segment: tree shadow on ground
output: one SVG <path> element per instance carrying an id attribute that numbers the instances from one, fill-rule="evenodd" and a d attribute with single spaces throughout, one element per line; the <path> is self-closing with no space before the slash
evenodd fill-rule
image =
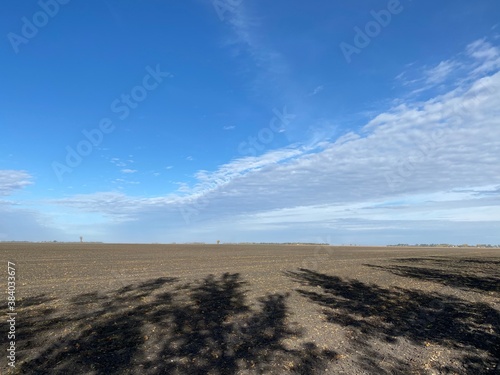
<path id="1" fill-rule="evenodd" d="M 467 372 L 477 374 L 492 373 L 500 356 L 500 313 L 487 304 L 470 302 L 453 296 L 394 287 L 384 288 L 374 284 L 368 284 L 355 280 L 344 279 L 305 269 L 286 274 L 305 288 L 297 289 L 298 293 L 324 308 L 323 313 L 327 321 L 348 328 L 356 333 L 357 342 L 365 352 L 374 349 L 369 347 L 368 340 L 374 339 L 380 342 L 396 343 L 398 339 L 406 339 L 417 345 L 425 345 L 434 344 L 459 350 L 464 353 L 462 360 Z M 400 363 L 396 372 L 411 370 Z M 464 369 L 439 369 L 464 374 Z M 372 372 L 377 373 L 376 363 L 366 364 L 366 367 L 372 366 Z M 379 368 L 379 373 L 385 373 Z M 366 355 L 365 358 L 374 358 Z"/>
<path id="2" fill-rule="evenodd" d="M 412 266 L 398 264 L 384 265 L 385 266 L 365 264 L 365 266 L 376 268 L 386 271 L 398 276 L 409 277 L 416 279 L 440 283 L 440 284 L 465 290 L 481 292 L 491 292 L 496 294 L 500 294 L 500 262 L 498 258 L 484 259 L 463 259 L 440 257 L 433 257 L 431 258 L 410 258 L 396 259 L 392 262 L 399 263 L 411 263 Z"/>
<path id="3" fill-rule="evenodd" d="M 211 275 L 199 281 L 181 285 L 171 278 L 154 279 L 137 285 L 128 285 L 116 290 L 105 293 L 92 292 L 76 296 L 68 303 L 54 304 L 52 313 L 41 317 L 38 311 L 46 308 L 42 303 L 23 315 L 23 332 L 18 341 L 18 347 L 22 348 L 29 342 L 34 343 L 24 353 L 18 372 L 24 374 L 250 374 L 256 373 L 269 374 L 314 374 L 336 357 L 334 352 L 320 349 L 313 343 L 304 343 L 294 348 L 287 348 L 283 341 L 287 339 L 300 339 L 302 332 L 298 329 L 291 329 L 287 321 L 288 311 L 285 294 L 269 294 L 259 299 L 257 308 L 249 304 L 244 297 L 246 284 L 239 275 L 227 273 L 218 277 Z"/>

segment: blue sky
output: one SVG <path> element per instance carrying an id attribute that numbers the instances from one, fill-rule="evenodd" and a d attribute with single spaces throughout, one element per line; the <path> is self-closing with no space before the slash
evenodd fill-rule
<path id="1" fill-rule="evenodd" d="M 496 1 L 326 1 L 314 2 L 275 0 L 105 1 L 43 0 L 36 2 L 7 2 L 0 17 L 1 36 L 0 179 L 0 240 L 79 240 L 115 242 L 182 242 L 291 241 L 368 244 L 417 243 L 500 243 L 500 4 Z"/>

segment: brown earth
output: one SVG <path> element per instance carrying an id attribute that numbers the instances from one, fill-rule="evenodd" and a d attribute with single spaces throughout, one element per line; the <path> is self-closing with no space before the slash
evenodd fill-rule
<path id="1" fill-rule="evenodd" d="M 378 248 L 276 245 L 145 245 L 101 244 L 41 244 L 1 243 L 0 252 L 4 265 L 3 283 L 7 284 L 7 260 L 16 264 L 16 369 L 9 371 L 6 355 L 0 357 L 0 373 L 31 374 L 457 374 L 500 374 L 500 250 L 465 248 Z M 7 353 L 7 324 L 2 324 L 2 352 Z M 7 313 L 6 299 L 0 310 L 5 318 Z"/>

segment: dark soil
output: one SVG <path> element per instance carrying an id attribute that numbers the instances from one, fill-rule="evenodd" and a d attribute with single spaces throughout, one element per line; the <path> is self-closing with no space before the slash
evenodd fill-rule
<path id="1" fill-rule="evenodd" d="M 1 243 L 0 252 L 5 265 L 4 284 L 7 279 L 7 260 L 16 263 L 16 368 L 10 371 L 4 354 L 0 359 L 0 374 L 342 374 L 500 374 L 500 250 L 464 248 L 369 248 L 320 246 L 214 245 L 13 244 Z M 3 352 L 7 351 L 7 324 L 2 324 Z M 5 302 L 0 310 L 5 318 L 7 311 Z"/>

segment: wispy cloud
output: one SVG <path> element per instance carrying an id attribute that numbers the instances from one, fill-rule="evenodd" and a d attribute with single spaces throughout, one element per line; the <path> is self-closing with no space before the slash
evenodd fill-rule
<path id="1" fill-rule="evenodd" d="M 136 181 L 132 181 L 118 178 L 116 180 L 115 178 L 112 182 L 116 184 L 134 184 L 132 185 L 140 184 L 140 182 Z"/>
<path id="2" fill-rule="evenodd" d="M 6 196 L 31 184 L 32 184 L 32 176 L 25 171 L 15 170 L 0 170 L 0 195 Z"/>
<path id="3" fill-rule="evenodd" d="M 251 68 L 257 68 L 256 74 L 252 85 L 254 90 L 262 90 L 269 87 L 269 82 L 275 82 L 281 78 L 289 75 L 290 69 L 286 59 L 276 46 L 270 41 L 264 30 L 263 23 L 264 17 L 260 16 L 256 16 L 252 14 L 250 2 L 245 2 L 234 8 L 229 17 L 228 22 L 232 30 L 232 34 L 226 38 L 225 44 L 231 48 L 235 57 L 243 55 L 249 56 L 251 59 L 244 59 L 247 63 L 252 65 Z"/>
<path id="4" fill-rule="evenodd" d="M 500 48 L 493 45 L 484 38 L 470 43 L 463 52 L 458 54 L 452 58 L 438 63 L 432 66 L 427 66 L 419 67 L 413 64 L 395 77 L 395 80 L 405 87 L 412 88 L 411 95 L 419 94 L 440 86 L 449 90 L 454 87 L 469 83 L 473 80 L 477 79 L 486 74 L 491 74 L 500 68 Z"/>
<path id="5" fill-rule="evenodd" d="M 476 41 L 468 45 L 466 52 L 468 56 L 474 59 L 474 68 L 473 72 L 476 76 L 484 74 L 500 69 L 500 49 L 498 46 L 494 46 L 484 38 Z"/>
<path id="6" fill-rule="evenodd" d="M 424 72 L 426 76 L 425 78 L 425 82 L 432 85 L 434 84 L 438 84 L 444 81 L 454 70 L 459 68 L 460 65 L 455 61 L 444 61 L 440 62 L 437 66 L 431 68 Z"/>
<path id="7" fill-rule="evenodd" d="M 232 130 L 236 128 L 236 126 L 232 125 L 228 126 L 224 126 L 223 129 L 226 130 Z"/>
<path id="8" fill-rule="evenodd" d="M 317 86 L 312 92 L 307 95 L 310 96 L 314 96 L 316 95 L 322 91 L 323 91 L 324 87 L 323 85 L 319 85 L 321 86 Z"/>
<path id="9" fill-rule="evenodd" d="M 133 169 L 122 169 L 121 172 L 126 174 L 130 174 L 138 172 L 137 170 Z"/>
<path id="10" fill-rule="evenodd" d="M 111 158 L 110 161 L 113 164 L 118 167 L 124 167 L 128 164 L 127 163 L 123 161 L 118 158 Z"/>

